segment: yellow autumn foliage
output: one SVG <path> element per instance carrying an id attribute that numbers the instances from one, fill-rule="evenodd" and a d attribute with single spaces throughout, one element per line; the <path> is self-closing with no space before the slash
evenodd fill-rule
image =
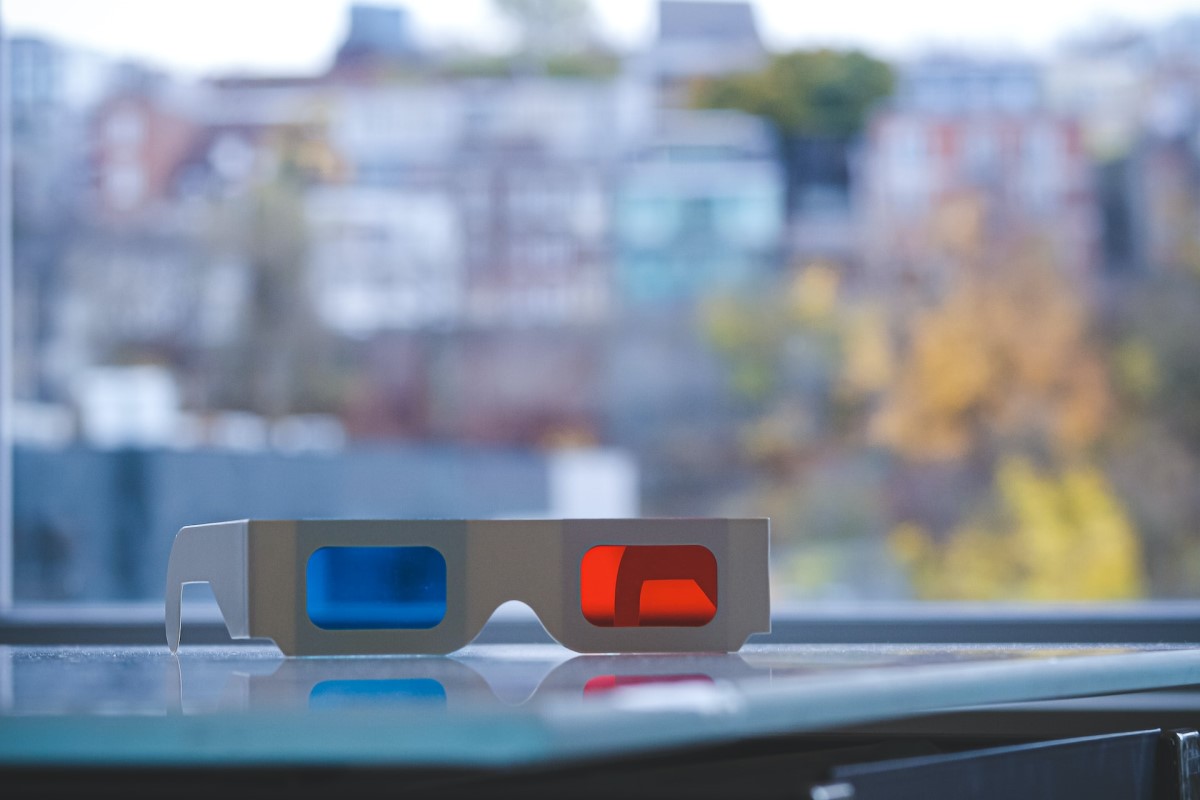
<path id="1" fill-rule="evenodd" d="M 924 598 L 974 600 L 1106 600 L 1139 597 L 1145 590 L 1140 542 L 1122 505 L 1104 476 L 1090 465 L 1071 466 L 1058 476 L 1040 471 L 1024 458 L 1012 456 L 1003 459 L 996 474 L 996 506 L 968 518 L 941 543 L 911 522 L 897 526 L 888 537 L 892 554 L 909 569 L 915 593 Z"/>
<path id="2" fill-rule="evenodd" d="M 1136 397 L 1143 398 L 1152 396 L 1162 386 L 1162 376 L 1158 361 L 1153 351 L 1147 343 L 1138 339 L 1132 339 L 1123 343 L 1115 349 L 1113 359 L 1117 378 L 1124 389 Z"/>
<path id="3" fill-rule="evenodd" d="M 919 460 L 960 459 L 985 439 L 1025 434 L 1036 434 L 1059 450 L 1071 454 L 1093 442 L 1103 428 L 1110 404 L 1107 371 L 1090 338 L 1083 299 L 1077 288 L 1053 270 L 1032 260 L 1015 262 L 1003 270 L 965 270 L 955 283 L 935 305 L 915 314 L 899 356 L 895 379 L 885 389 L 869 430 L 874 440 L 906 457 Z"/>
<path id="4" fill-rule="evenodd" d="M 822 324 L 830 320 L 836 311 L 840 284 L 839 272 L 833 265 L 820 261 L 815 261 L 800 269 L 792 279 L 788 292 L 788 299 L 792 316 L 799 322 L 811 325 Z"/>
<path id="5" fill-rule="evenodd" d="M 886 318 L 880 309 L 870 306 L 865 306 L 848 311 L 844 327 L 842 361 L 838 387 L 841 392 L 851 395 L 873 394 L 882 390 L 892 382 L 895 369 L 895 358 Z"/>
<path id="6" fill-rule="evenodd" d="M 799 266 L 781 290 L 768 297 L 756 298 L 734 295 L 716 295 L 707 299 L 700 310 L 700 323 L 713 347 L 728 360 L 730 385 L 743 399 L 761 400 L 769 396 L 775 387 L 778 368 L 776 361 L 790 338 L 799 335 L 817 335 L 831 341 L 836 337 L 839 314 L 840 274 L 834 265 L 820 260 Z"/>

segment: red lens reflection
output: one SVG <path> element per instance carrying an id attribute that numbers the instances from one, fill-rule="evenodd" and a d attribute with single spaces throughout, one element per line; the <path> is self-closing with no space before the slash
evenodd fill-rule
<path id="1" fill-rule="evenodd" d="M 585 695 L 592 695 L 601 694 L 621 687 L 654 684 L 695 682 L 713 684 L 714 680 L 710 676 L 702 674 L 669 674 L 667 675 L 628 675 L 624 676 L 610 675 L 601 675 L 588 680 L 583 689 Z"/>
<path id="2" fill-rule="evenodd" d="M 581 610 L 586 619 L 594 625 L 604 627 L 701 626 L 711 621 L 717 611 L 717 567 L 715 558 L 707 548 L 697 545 L 636 545 L 624 546 L 605 545 L 592 548 L 584 555 L 581 565 Z"/>

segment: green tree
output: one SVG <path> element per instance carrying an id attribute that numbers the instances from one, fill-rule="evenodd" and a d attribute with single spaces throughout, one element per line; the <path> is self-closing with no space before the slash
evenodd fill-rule
<path id="1" fill-rule="evenodd" d="M 691 104 L 698 108 L 738 110 L 764 118 L 772 124 L 778 138 L 780 155 L 788 178 L 785 203 L 788 210 L 797 206 L 799 163 L 820 162 L 843 182 L 848 181 L 849 169 L 846 154 L 850 142 L 861 133 L 874 106 L 893 91 L 894 74 L 887 64 L 858 51 L 817 50 L 794 51 L 773 56 L 761 71 L 729 75 L 699 81 L 692 86 Z"/>
<path id="2" fill-rule="evenodd" d="M 872 106 L 892 92 L 894 81 L 893 71 L 886 63 L 860 52 L 819 49 L 794 51 L 773 56 L 765 68 L 757 72 L 724 76 L 700 81 L 693 87 L 692 102 L 695 107 L 736 109 L 769 119 L 782 137 L 850 138 L 862 131 Z"/>

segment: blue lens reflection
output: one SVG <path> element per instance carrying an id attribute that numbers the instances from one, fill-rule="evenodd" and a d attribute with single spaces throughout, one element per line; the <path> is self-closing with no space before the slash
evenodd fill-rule
<path id="1" fill-rule="evenodd" d="M 443 555 L 431 546 L 410 547 L 325 547 L 314 552 L 307 563 L 307 613 L 314 624 L 325 629 L 428 629 L 440 624 L 446 613 L 446 564 Z"/>
<path id="2" fill-rule="evenodd" d="M 415 703 L 446 703 L 445 689 L 438 681 L 428 678 L 413 679 L 371 680 L 338 680 L 324 681 L 313 686 L 309 696 L 309 709 L 336 709 L 385 705 L 405 705 Z"/>

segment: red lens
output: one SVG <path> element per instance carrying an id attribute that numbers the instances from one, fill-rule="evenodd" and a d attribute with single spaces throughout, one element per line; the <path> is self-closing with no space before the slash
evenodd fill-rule
<path id="1" fill-rule="evenodd" d="M 717 611 L 717 567 L 715 558 L 707 548 L 697 545 L 603 545 L 592 548 L 584 555 L 581 565 L 581 610 L 586 619 L 594 625 L 605 627 L 702 626 L 711 621 Z"/>
<path id="2" fill-rule="evenodd" d="M 715 683 L 710 676 L 702 674 L 670 674 L 645 676 L 639 675 L 601 675 L 588 680 L 584 687 L 584 695 L 591 695 L 601 694 L 621 687 L 673 683 L 681 683 L 696 682 L 710 684 Z"/>

